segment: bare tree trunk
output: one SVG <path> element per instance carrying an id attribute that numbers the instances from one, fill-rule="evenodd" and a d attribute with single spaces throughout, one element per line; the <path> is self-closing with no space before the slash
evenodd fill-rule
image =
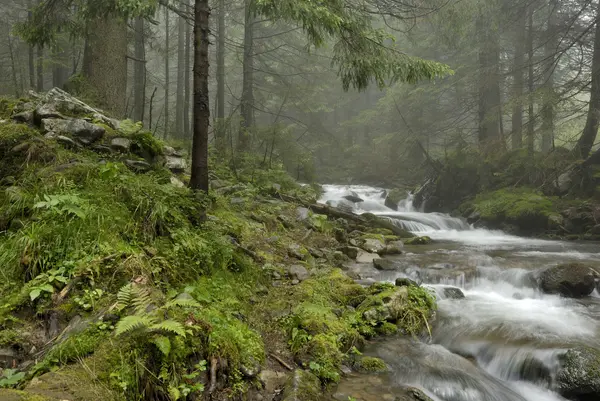
<path id="1" fill-rule="evenodd" d="M 254 95 L 253 91 L 254 63 L 254 25 L 255 21 L 253 7 L 253 0 L 245 0 L 245 15 L 244 38 L 243 69 L 243 84 L 240 109 L 241 111 L 241 121 L 238 139 L 238 149 L 247 151 L 250 140 L 250 131 L 254 125 Z"/>
<path id="2" fill-rule="evenodd" d="M 35 78 L 35 71 L 34 52 L 34 48 L 31 44 L 28 47 L 28 59 L 29 85 L 32 90 L 36 87 Z M 32 16 L 32 12 L 33 4 L 32 0 L 29 0 L 28 4 L 29 8 L 28 15 L 28 20 L 31 20 Z"/>
<path id="3" fill-rule="evenodd" d="M 480 145 L 485 149 L 490 143 L 500 139 L 500 126 L 498 109 L 500 105 L 499 46 L 497 34 L 491 31 L 489 21 L 483 16 L 479 16 L 477 23 L 477 29 L 480 37 L 479 60 L 479 111 L 478 115 L 479 119 L 479 132 L 478 137 Z"/>
<path id="4" fill-rule="evenodd" d="M 541 125 L 542 139 L 541 147 L 543 152 L 548 152 L 554 147 L 554 105 L 556 95 L 554 89 L 554 72 L 556 56 L 557 39 L 557 0 L 550 0 L 549 5 L 550 11 L 545 39 L 546 41 L 544 49 L 546 63 L 545 78 L 543 88 L 543 103 L 541 111 L 541 117 L 542 121 Z"/>
<path id="5" fill-rule="evenodd" d="M 69 59 L 68 54 L 65 48 L 67 46 L 67 42 L 64 40 L 59 40 L 54 49 L 53 60 L 52 83 L 53 87 L 63 88 L 69 78 Z"/>
<path id="6" fill-rule="evenodd" d="M 111 17 L 107 18 L 97 18 L 88 23 L 87 44 L 85 49 L 84 62 L 85 67 L 84 74 L 88 82 L 95 90 L 100 106 L 115 114 L 116 117 L 124 117 L 126 112 L 127 82 L 127 24 L 119 18 Z"/>
<path id="7" fill-rule="evenodd" d="M 15 93 L 16 97 L 19 97 L 21 91 L 19 90 L 19 86 L 16 69 L 16 65 L 15 58 L 13 42 L 12 38 L 10 34 L 10 30 L 9 29 L 8 36 L 8 40 L 9 52 L 11 63 L 11 69 L 14 88 Z"/>
<path id="8" fill-rule="evenodd" d="M 169 8 L 165 8 L 165 26 L 166 31 L 165 50 L 165 99 L 164 114 L 165 118 L 164 127 L 164 139 L 168 138 L 170 133 L 169 103 L 170 91 L 170 67 L 169 63 L 170 39 Z"/>
<path id="9" fill-rule="evenodd" d="M 586 158 L 589 154 L 595 141 L 597 134 L 600 121 L 600 2 L 599 4 L 596 19 L 595 26 L 594 49 L 592 61 L 592 77 L 590 95 L 589 107 L 585 126 L 581 136 L 578 141 L 574 150 L 575 155 L 582 159 Z"/>
<path id="10" fill-rule="evenodd" d="M 208 134 L 210 118 L 209 96 L 208 89 L 209 63 L 209 22 L 210 10 L 208 0 L 195 0 L 194 23 L 194 105 L 193 113 L 194 117 L 194 129 L 192 153 L 192 168 L 190 182 L 191 189 L 208 192 L 209 187 L 208 170 Z"/>
<path id="11" fill-rule="evenodd" d="M 144 19 L 138 16 L 135 20 L 135 49 L 134 72 L 134 106 L 133 117 L 135 121 L 144 121 L 145 107 L 145 85 L 146 77 L 145 48 Z"/>
<path id="12" fill-rule="evenodd" d="M 179 139 L 183 139 L 185 135 L 184 130 L 184 114 L 183 107 L 184 109 L 185 89 L 184 90 L 185 82 L 184 83 L 185 76 L 185 19 L 181 15 L 178 19 L 178 45 L 177 74 L 177 83 L 176 106 L 176 137 Z"/>
<path id="13" fill-rule="evenodd" d="M 512 115 L 512 127 L 511 144 L 513 150 L 520 149 L 523 145 L 523 107 L 522 102 L 524 87 L 524 78 L 525 44 L 527 36 L 527 15 L 524 11 L 520 16 L 518 23 L 515 46 L 515 51 L 513 69 L 513 101 L 514 103 Z"/>
<path id="14" fill-rule="evenodd" d="M 529 155 L 533 155 L 534 151 L 534 138 L 535 126 L 534 103 L 533 95 L 534 89 L 534 67 L 533 28 L 533 10 L 531 7 L 528 14 L 528 36 L 527 40 L 528 62 L 528 116 L 527 147 Z"/>
<path id="15" fill-rule="evenodd" d="M 43 58 L 43 47 L 39 46 L 37 48 L 37 85 L 36 90 L 41 93 L 44 89 L 44 79 Z"/>
<path id="16" fill-rule="evenodd" d="M 191 68 L 190 63 L 192 42 L 191 33 L 192 35 L 190 23 L 186 21 L 186 36 L 185 59 L 185 94 L 183 118 L 184 120 L 184 134 L 186 141 L 191 139 L 190 114 L 191 92 L 192 92 L 191 87 L 192 84 L 191 79 Z M 189 2 L 186 0 L 186 8 L 189 9 Z"/>
<path id="17" fill-rule="evenodd" d="M 217 89 L 216 102 L 217 104 L 216 115 L 218 122 L 217 130 L 215 131 L 216 137 L 217 148 L 221 150 L 224 146 L 225 138 L 225 128 L 224 124 L 225 116 L 225 0 L 219 0 L 218 7 L 218 30 L 217 37 L 218 41 L 217 50 Z"/>

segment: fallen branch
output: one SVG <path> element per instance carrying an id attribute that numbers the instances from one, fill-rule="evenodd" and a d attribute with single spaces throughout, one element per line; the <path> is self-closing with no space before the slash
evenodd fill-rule
<path id="1" fill-rule="evenodd" d="M 217 384 L 217 372 L 218 360 L 215 356 L 211 358 L 210 367 L 210 386 L 207 393 L 211 394 L 215 391 Z"/>
<path id="2" fill-rule="evenodd" d="M 269 356 L 271 357 L 279 363 L 284 367 L 289 370 L 292 371 L 295 369 L 282 359 L 276 355 L 272 353 L 270 353 Z"/>

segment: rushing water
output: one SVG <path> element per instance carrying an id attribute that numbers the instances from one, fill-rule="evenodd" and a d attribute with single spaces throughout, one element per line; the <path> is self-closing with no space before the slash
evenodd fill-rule
<path id="1" fill-rule="evenodd" d="M 408 385 L 420 388 L 436 401 L 553 401 L 564 400 L 555 390 L 555 375 L 559 367 L 559 358 L 568 348 L 582 344 L 600 348 L 600 298 L 596 292 L 586 299 L 576 300 L 541 293 L 531 282 L 529 273 L 558 263 L 577 261 L 600 266 L 599 244 L 550 241 L 512 236 L 499 231 L 472 228 L 461 219 L 438 213 L 422 213 L 413 207 L 410 195 L 395 212 L 384 205 L 384 190 L 365 186 L 325 186 L 321 201 L 350 208 L 357 214 L 368 212 L 390 218 L 394 223 L 419 235 L 426 235 L 435 240 L 433 245 L 406 247 L 404 255 L 393 257 L 398 270 L 381 272 L 369 265 L 358 265 L 351 267 L 364 283 L 376 281 L 392 281 L 399 277 L 408 277 L 428 286 L 438 294 L 438 310 L 430 343 L 399 339 L 387 340 L 370 345 L 366 352 L 381 357 L 391 367 L 391 373 L 377 378 L 357 376 L 342 382 L 337 399 L 347 400 L 349 395 L 364 401 L 393 399 L 395 389 Z M 460 287 L 466 297 L 460 299 L 447 298 L 443 289 L 448 286 Z M 364 201 L 353 203 L 343 198 L 351 193 Z"/>

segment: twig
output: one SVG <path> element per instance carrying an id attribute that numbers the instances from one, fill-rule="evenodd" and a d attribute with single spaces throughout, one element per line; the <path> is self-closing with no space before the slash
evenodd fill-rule
<path id="1" fill-rule="evenodd" d="M 292 371 L 295 369 L 282 359 L 276 355 L 272 353 L 270 353 L 269 356 L 270 356 L 278 362 L 284 367 L 289 370 Z"/>

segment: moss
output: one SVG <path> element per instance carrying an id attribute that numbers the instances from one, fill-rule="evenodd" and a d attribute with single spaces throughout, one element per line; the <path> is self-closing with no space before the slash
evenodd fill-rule
<path id="1" fill-rule="evenodd" d="M 84 330 L 83 332 L 74 334 L 59 344 L 54 346 L 46 355 L 43 361 L 34 368 L 37 372 L 49 370 L 53 366 L 65 365 L 78 360 L 92 354 L 103 340 L 107 338 L 108 332 L 99 330 L 94 327 Z"/>
<path id="2" fill-rule="evenodd" d="M 431 243 L 431 238 L 427 236 L 423 236 L 421 237 L 416 237 L 407 239 L 403 242 L 407 245 L 425 245 Z"/>
<path id="3" fill-rule="evenodd" d="M 0 97 L 0 119 L 7 119 L 11 117 L 14 108 L 17 102 L 15 99 L 11 98 L 2 97 L 1 99 Z"/>
<path id="4" fill-rule="evenodd" d="M 163 154 L 164 144 L 154 136 L 151 132 L 147 131 L 141 131 L 130 136 L 133 142 L 132 147 L 133 151 L 142 157 L 146 158 L 146 154 L 147 154 L 154 158 Z"/>
<path id="5" fill-rule="evenodd" d="M 0 389 L 0 399 L 4 401 L 54 401 L 55 399 L 48 398 L 44 396 L 24 391 L 5 389 Z"/>
<path id="6" fill-rule="evenodd" d="M 398 331 L 398 327 L 394 324 L 387 322 L 383 322 L 381 325 L 376 328 L 376 332 L 381 335 L 386 336 L 390 336 L 397 333 Z"/>
<path id="7" fill-rule="evenodd" d="M 369 230 L 369 234 L 379 234 L 385 236 L 391 236 L 395 234 L 390 230 L 385 228 L 374 228 L 376 229 L 371 229 Z"/>
<path id="8" fill-rule="evenodd" d="M 359 357 L 354 363 L 354 366 L 357 371 L 362 372 L 376 373 L 383 372 L 387 371 L 388 369 L 384 361 L 379 358 L 366 356 Z"/>

